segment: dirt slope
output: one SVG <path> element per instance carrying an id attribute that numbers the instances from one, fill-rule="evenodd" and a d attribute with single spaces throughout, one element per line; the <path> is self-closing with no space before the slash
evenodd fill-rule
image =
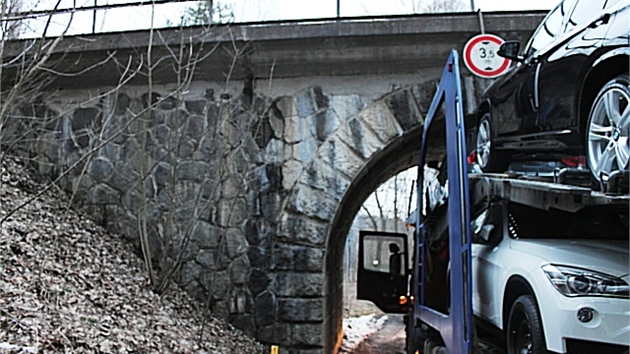
<path id="1" fill-rule="evenodd" d="M 150 291 L 142 262 L 132 251 L 129 245 L 72 210 L 67 210 L 68 203 L 61 193 L 52 189 L 33 200 L 20 210 L 7 217 L 11 211 L 34 196 L 42 187 L 31 179 L 22 166 L 13 159 L 5 159 L 0 176 L 0 220 L 5 219 L 0 225 L 0 353 L 263 353 L 263 347 L 231 326 L 215 318 L 202 321 L 203 306 L 193 301 L 182 291 L 174 287 L 161 297 Z"/>

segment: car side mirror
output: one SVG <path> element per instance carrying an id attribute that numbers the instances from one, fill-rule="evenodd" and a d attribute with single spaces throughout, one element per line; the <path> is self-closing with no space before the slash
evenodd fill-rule
<path id="1" fill-rule="evenodd" d="M 505 41 L 500 47 L 497 53 L 500 56 L 517 62 L 521 62 L 525 59 L 519 55 L 520 49 L 520 42 L 516 41 Z"/>

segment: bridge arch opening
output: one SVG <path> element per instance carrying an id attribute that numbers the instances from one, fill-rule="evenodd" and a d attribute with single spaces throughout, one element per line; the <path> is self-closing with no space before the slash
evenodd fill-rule
<path id="1" fill-rule="evenodd" d="M 379 186 L 395 175 L 418 164 L 422 130 L 422 126 L 418 125 L 405 133 L 389 142 L 386 146 L 371 157 L 359 172 L 350 185 L 340 203 L 330 226 L 327 242 L 327 250 L 325 263 L 326 287 L 326 297 L 325 348 L 327 353 L 334 353 L 340 347 L 343 337 L 342 329 L 344 312 L 343 308 L 344 252 L 348 235 L 354 219 L 362 205 Z"/>

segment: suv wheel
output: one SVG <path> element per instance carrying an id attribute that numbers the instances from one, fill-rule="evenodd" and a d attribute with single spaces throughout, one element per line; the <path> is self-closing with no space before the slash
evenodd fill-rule
<path id="1" fill-rule="evenodd" d="M 627 170 L 630 154 L 629 138 L 630 132 L 630 91 L 629 87 L 630 81 L 627 75 L 621 75 L 603 85 L 593 104 L 589 115 L 586 139 L 587 160 L 589 168 L 598 183 L 604 176 L 608 176 L 612 173 L 619 170 Z"/>
<path id="2" fill-rule="evenodd" d="M 511 157 L 506 151 L 497 150 L 494 145 L 492 139 L 492 131 L 490 118 L 490 114 L 486 113 L 480 120 L 477 133 L 476 147 L 477 161 L 481 169 L 485 172 L 504 172 L 509 165 Z"/>
<path id="3" fill-rule="evenodd" d="M 508 354 L 542 354 L 546 353 L 546 346 L 537 304 L 533 296 L 529 295 L 521 295 L 513 304 L 510 312 L 507 327 L 507 350 Z"/>

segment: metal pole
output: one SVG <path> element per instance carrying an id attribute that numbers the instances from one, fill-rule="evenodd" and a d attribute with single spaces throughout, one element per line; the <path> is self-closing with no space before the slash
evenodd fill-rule
<path id="1" fill-rule="evenodd" d="M 475 12 L 475 5 L 474 0 L 471 0 L 471 11 L 474 12 Z"/>
<path id="2" fill-rule="evenodd" d="M 479 22 L 481 34 L 485 34 L 485 28 L 484 24 L 483 15 L 481 9 L 477 10 Z"/>
<path id="3" fill-rule="evenodd" d="M 337 18 L 341 17 L 340 16 L 340 1 L 342 0 L 337 0 Z"/>
<path id="4" fill-rule="evenodd" d="M 92 34 L 95 34 L 95 29 L 97 17 L 97 0 L 94 0 L 94 6 L 95 8 L 93 12 L 93 19 L 92 30 Z"/>

